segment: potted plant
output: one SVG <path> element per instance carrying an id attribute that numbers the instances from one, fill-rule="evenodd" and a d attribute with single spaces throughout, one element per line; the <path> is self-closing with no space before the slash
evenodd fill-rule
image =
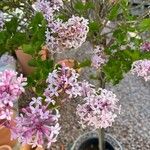
<path id="1" fill-rule="evenodd" d="M 30 54 L 32 58 L 29 63 L 30 66 L 35 67 L 35 71 L 28 77 L 28 86 L 37 96 L 33 97 L 27 107 L 21 109 L 19 116 L 11 120 L 15 122 L 16 127 L 12 127 L 9 119 L 3 124 L 11 130 L 13 139 L 18 139 L 18 141 L 24 144 L 28 144 L 34 147 L 50 147 L 52 143 L 56 142 L 57 137 L 61 128 L 59 123 L 61 104 L 65 104 L 66 101 L 78 97 L 83 98 L 83 103 L 77 106 L 77 114 L 83 127 L 90 126 L 98 133 L 87 134 L 92 137 L 91 141 L 83 135 L 73 146 L 73 150 L 82 148 L 87 150 L 87 145 L 95 143 L 94 148 L 105 150 L 105 144 L 111 148 L 115 149 L 104 136 L 104 129 L 112 125 L 120 111 L 120 106 L 119 101 L 114 93 L 105 89 L 105 83 L 110 82 L 116 84 L 125 76 L 123 75 L 131 70 L 132 73 L 144 78 L 147 82 L 150 80 L 149 75 L 150 65 L 149 44 L 145 44 L 141 37 L 141 33 L 149 30 L 149 18 L 137 17 L 131 15 L 127 0 L 118 0 L 114 2 L 106 0 L 101 2 L 99 1 L 72 1 L 53 1 L 39 0 L 35 2 L 21 2 L 16 1 L 15 7 L 25 10 L 22 17 L 11 17 L 11 20 L 4 22 L 2 17 L 0 37 L 1 37 L 1 53 L 8 51 L 12 54 L 20 46 L 24 53 Z M 86 58 L 84 60 L 77 62 L 73 65 L 65 61 L 57 63 L 55 59 L 58 53 L 66 53 L 71 49 L 78 49 L 85 41 L 89 41 L 93 49 L 90 60 Z M 99 82 L 99 88 L 87 81 L 83 81 L 79 78 L 80 74 L 77 70 L 86 67 L 92 67 L 96 70 L 90 77 Z M 48 59 L 42 59 L 40 53 L 43 46 L 47 46 L 49 54 Z M 15 9 L 10 1 L 8 8 L 3 10 L 10 14 Z M 25 78 L 19 78 L 19 87 L 24 85 Z M 9 110 L 14 109 L 11 104 Z M 7 112 L 3 111 L 5 117 Z M 4 7 L 7 4 L 3 2 Z M 6 99 L 11 102 L 12 99 Z M 0 117 L 4 115 L 1 112 Z M 79 146 L 78 141 L 81 142 Z M 93 143 L 93 138 L 95 139 Z"/>

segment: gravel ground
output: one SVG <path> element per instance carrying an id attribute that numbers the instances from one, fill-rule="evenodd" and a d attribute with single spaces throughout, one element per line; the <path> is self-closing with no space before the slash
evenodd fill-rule
<path id="1" fill-rule="evenodd" d="M 120 84 L 116 86 L 111 88 L 117 95 L 119 97 L 122 108 L 121 113 L 118 117 L 113 127 L 109 129 L 108 128 L 108 132 L 115 136 L 122 144 L 125 150 L 150 150 L 150 82 L 145 82 L 141 79 L 135 77 L 129 74 L 121 81 L 121 83 Z"/>

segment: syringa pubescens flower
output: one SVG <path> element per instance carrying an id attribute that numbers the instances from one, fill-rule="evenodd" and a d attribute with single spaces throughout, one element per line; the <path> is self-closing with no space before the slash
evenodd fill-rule
<path id="1" fill-rule="evenodd" d="M 77 106 L 77 114 L 80 118 L 80 123 L 81 123 L 83 127 L 90 126 L 95 129 L 102 128 L 106 128 L 110 126 L 112 126 L 112 124 L 117 116 L 118 111 L 120 110 L 120 106 L 118 106 L 118 101 L 119 101 L 114 93 L 105 89 L 100 89 L 94 94 L 88 95 L 88 96 L 84 98 L 84 104 L 80 105 Z"/>
<path id="2" fill-rule="evenodd" d="M 0 11 L 0 29 L 3 28 L 4 24 L 4 16 L 2 11 Z"/>
<path id="3" fill-rule="evenodd" d="M 150 79 L 150 60 L 144 59 L 146 60 L 140 60 L 136 61 L 132 64 L 131 73 L 143 78 L 144 78 L 145 81 L 149 81 Z"/>
<path id="4" fill-rule="evenodd" d="M 46 41 L 47 45 L 51 51 L 56 52 L 61 52 L 65 50 L 68 50 L 72 48 L 76 49 L 80 47 L 86 40 L 87 34 L 89 30 L 88 24 L 88 20 L 82 17 L 72 16 L 67 22 L 63 22 L 60 20 L 55 21 L 52 25 L 51 23 L 51 29 L 46 31 Z"/>
<path id="5" fill-rule="evenodd" d="M 13 113 L 13 109 L 12 111 L 13 105 L 13 104 L 25 90 L 24 91 L 24 87 L 27 83 L 26 82 L 27 79 L 22 76 L 24 75 L 19 75 L 21 76 L 17 77 L 17 72 L 10 70 L 5 70 L 4 72 L 0 72 L 0 119 L 2 119 L 11 120 L 11 116 Z"/>
<path id="6" fill-rule="evenodd" d="M 94 54 L 92 58 L 92 66 L 96 68 L 97 69 L 101 67 L 106 63 L 107 63 L 108 59 L 105 53 L 104 54 L 104 50 L 103 46 L 96 46 L 96 48 L 94 50 Z"/>
<path id="7" fill-rule="evenodd" d="M 48 11 L 50 7 L 53 11 L 59 11 L 59 9 L 63 7 L 63 1 L 61 0 L 37 0 L 34 4 L 35 8 L 39 11 L 44 12 L 42 13 L 47 14 L 50 12 Z"/>
<path id="8" fill-rule="evenodd" d="M 58 120 L 60 116 L 58 110 L 54 109 L 48 109 L 47 106 L 42 105 L 42 98 L 38 97 L 37 99 L 35 98 L 33 98 L 33 99 L 27 108 L 23 108 L 22 110 L 23 114 L 19 114 L 21 115 L 15 119 L 16 125 L 17 126 L 13 128 L 12 126 L 11 130 L 12 134 L 12 139 L 17 139 L 18 137 L 18 141 L 24 144 L 28 144 L 33 146 L 31 147 L 36 147 L 36 146 L 40 147 L 44 146 L 45 143 L 48 149 L 54 141 L 55 143 L 60 130 L 60 126 L 59 125 Z"/>
<path id="9" fill-rule="evenodd" d="M 146 42 L 142 44 L 141 49 L 142 51 L 146 52 L 150 52 L 150 42 Z"/>
<path id="10" fill-rule="evenodd" d="M 36 0 L 38 1 L 34 3 L 34 8 L 35 6 L 36 11 L 42 12 L 46 20 L 50 23 L 52 20 L 53 22 L 54 16 L 55 11 L 59 11 L 60 8 L 63 7 L 63 1 L 61 0 Z"/>
<path id="11" fill-rule="evenodd" d="M 55 70 L 51 73 L 49 73 L 49 75 L 47 79 L 48 86 L 46 90 L 45 91 L 44 95 L 47 97 L 52 97 L 56 96 L 57 97 L 61 95 L 59 94 L 67 94 L 69 98 L 76 97 L 79 95 L 80 95 L 80 87 L 78 83 L 78 79 L 79 75 L 74 69 L 68 67 L 62 66 L 62 68 L 57 68 L 59 69 Z"/>
<path id="12" fill-rule="evenodd" d="M 80 88 L 81 95 L 82 97 L 86 97 L 96 93 L 95 86 L 84 80 L 85 81 L 79 82 L 79 83 L 81 90 Z"/>

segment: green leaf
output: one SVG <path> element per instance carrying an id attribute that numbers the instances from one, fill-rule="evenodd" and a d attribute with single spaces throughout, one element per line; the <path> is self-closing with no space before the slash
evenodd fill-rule
<path id="1" fill-rule="evenodd" d="M 33 46 L 34 53 L 39 53 L 40 50 L 41 52 L 41 46 L 42 48 L 43 41 L 38 41 L 38 40 L 34 43 L 32 43 L 32 48 Z"/>
<path id="2" fill-rule="evenodd" d="M 132 63 L 135 61 L 140 59 L 140 53 L 139 51 L 131 50 L 125 50 L 123 51 L 118 51 L 112 55 L 110 56 L 109 60 L 106 65 L 102 68 L 104 73 L 105 73 L 106 79 L 114 84 L 118 84 L 121 79 L 123 78 L 124 74 L 128 72 L 131 68 Z"/>
<path id="3" fill-rule="evenodd" d="M 36 59 L 32 59 L 28 62 L 29 66 L 34 67 L 38 67 L 37 64 L 37 60 Z"/>
<path id="4" fill-rule="evenodd" d="M 142 52 L 140 55 L 140 59 L 150 59 L 150 52 Z"/>
<path id="5" fill-rule="evenodd" d="M 28 54 L 32 54 L 30 55 L 34 54 L 34 50 L 32 45 L 30 44 L 23 44 L 22 47 L 23 51 Z"/>
<path id="6" fill-rule="evenodd" d="M 11 34 L 16 32 L 17 30 L 18 25 L 19 25 L 17 17 L 13 17 L 10 21 L 5 23 L 6 28 L 9 33 L 11 33 Z"/>
<path id="7" fill-rule="evenodd" d="M 25 33 L 15 32 L 17 33 L 13 35 L 15 36 L 12 36 L 9 40 L 10 49 L 15 49 L 19 47 L 23 44 L 26 43 L 27 39 L 26 34 Z"/>
<path id="8" fill-rule="evenodd" d="M 94 22 L 90 22 L 89 24 L 89 28 L 90 32 L 95 32 L 99 31 L 101 25 L 99 25 L 101 24 L 95 21 Z"/>
<path id="9" fill-rule="evenodd" d="M 30 39 L 28 43 L 28 45 L 31 45 L 32 49 L 29 47 L 28 46 L 26 51 L 31 54 L 36 53 L 38 53 L 41 49 L 41 48 L 45 41 L 45 37 L 46 25 L 46 21 L 41 13 L 37 13 L 32 20 L 29 26 Z"/>
<path id="10" fill-rule="evenodd" d="M 86 67 L 90 67 L 91 65 L 91 60 L 87 59 L 83 60 L 85 61 L 80 62 L 79 66 L 77 67 L 81 68 Z"/>
<path id="11" fill-rule="evenodd" d="M 122 28 L 120 28 L 116 29 L 113 33 L 113 35 L 119 43 L 123 43 L 126 38 L 126 36 L 127 32 L 124 30 L 123 29 L 125 28 L 120 29 Z"/>
<path id="12" fill-rule="evenodd" d="M 79 11 L 83 11 L 85 8 L 84 4 L 81 2 L 76 2 L 74 8 Z"/>
<path id="13" fill-rule="evenodd" d="M 103 67 L 103 71 L 105 74 L 107 81 L 110 81 L 114 84 L 118 84 L 119 82 L 123 77 L 123 75 L 121 67 L 121 61 L 117 60 L 118 61 L 112 60 L 110 61 Z"/>
<path id="14" fill-rule="evenodd" d="M 6 50 L 7 38 L 8 40 L 10 35 L 6 32 L 8 31 L 1 31 L 0 34 L 0 54 L 2 54 L 6 52 Z"/>
<path id="15" fill-rule="evenodd" d="M 123 54 L 126 58 L 131 58 L 132 62 L 133 62 L 139 59 L 140 57 L 140 52 L 139 51 L 129 50 L 125 50 L 124 49 Z"/>
<path id="16" fill-rule="evenodd" d="M 140 22 L 139 27 L 141 31 L 150 31 L 150 18 L 146 18 L 148 19 L 144 19 Z"/>
<path id="17" fill-rule="evenodd" d="M 120 9 L 119 3 L 116 3 L 112 8 L 109 13 L 108 15 L 108 19 L 111 20 L 112 20 L 116 19 L 119 13 Z"/>
<path id="18" fill-rule="evenodd" d="M 64 22 L 68 20 L 68 17 L 67 16 L 63 14 L 60 14 L 56 17 L 59 18 L 61 20 L 65 21 Z"/>
<path id="19" fill-rule="evenodd" d="M 39 66 L 44 67 L 40 69 L 44 69 L 45 68 L 49 70 L 54 67 L 52 66 L 54 65 L 53 62 L 54 64 L 53 60 L 48 59 L 43 61 L 44 60 L 38 59 L 37 61 Z"/>
<path id="20" fill-rule="evenodd" d="M 7 40 L 8 37 L 9 39 L 9 33 L 8 35 L 7 31 L 1 31 L 0 34 L 0 45 L 3 44 L 5 44 Z"/>
<path id="21" fill-rule="evenodd" d="M 37 27 L 42 24 L 42 21 L 45 20 L 42 13 L 41 12 L 37 12 L 33 19 L 32 20 L 29 26 L 32 27 L 33 30 L 36 30 Z"/>
<path id="22" fill-rule="evenodd" d="M 86 10 L 90 9 L 94 9 L 94 3 L 92 2 L 86 2 L 85 6 L 84 6 Z"/>

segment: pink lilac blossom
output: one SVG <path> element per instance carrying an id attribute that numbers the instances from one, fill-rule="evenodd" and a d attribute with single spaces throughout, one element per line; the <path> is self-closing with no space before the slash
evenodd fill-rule
<path id="1" fill-rule="evenodd" d="M 60 126 L 59 125 L 58 120 L 60 116 L 58 110 L 55 109 L 51 110 L 47 110 L 47 106 L 42 105 L 42 98 L 38 97 L 37 99 L 33 97 L 33 101 L 29 104 L 29 107 L 22 109 L 23 113 L 24 114 L 20 114 L 20 116 L 16 118 L 15 123 L 16 121 L 16 126 L 15 128 L 11 128 L 12 135 L 12 139 L 14 139 L 18 138 L 18 141 L 24 144 L 28 144 L 33 146 L 31 147 L 35 147 L 37 146 L 41 147 L 45 144 L 46 144 L 48 149 L 54 141 L 55 143 L 60 130 Z"/>
<path id="2" fill-rule="evenodd" d="M 94 54 L 92 58 L 92 66 L 96 68 L 96 69 L 101 68 L 106 62 L 107 64 L 108 59 L 104 52 L 104 50 L 103 46 L 96 46 L 96 48 L 94 50 Z"/>
<path id="3" fill-rule="evenodd" d="M 52 20 L 53 22 L 54 16 L 55 11 L 59 11 L 60 8 L 63 7 L 63 1 L 61 0 L 38 0 L 38 1 L 34 3 L 35 9 L 40 12 L 42 12 L 46 20 L 50 23 Z"/>
<path id="4" fill-rule="evenodd" d="M 142 44 L 141 49 L 142 51 L 146 52 L 150 52 L 150 42 L 146 42 Z"/>
<path id="5" fill-rule="evenodd" d="M 61 52 L 65 50 L 68 50 L 72 48 L 76 49 L 82 45 L 86 40 L 87 34 L 89 30 L 88 24 L 88 20 L 82 17 L 72 16 L 67 22 L 63 22 L 59 20 L 55 21 L 52 26 L 51 31 L 47 30 L 46 35 L 46 41 L 47 45 L 51 51 L 56 52 Z"/>
<path id="6" fill-rule="evenodd" d="M 132 65 L 131 72 L 132 74 L 136 74 L 136 75 L 145 79 L 145 81 L 149 81 L 150 79 L 150 60 L 144 59 L 146 60 L 141 60 L 135 61 Z"/>
<path id="7" fill-rule="evenodd" d="M 50 12 L 47 10 L 52 9 L 54 11 L 59 11 L 61 7 L 62 9 L 63 5 L 63 1 L 61 0 L 36 0 L 38 1 L 34 3 L 36 9 L 39 11 L 43 12 L 44 14 L 48 13 L 47 14 Z"/>
<path id="8" fill-rule="evenodd" d="M 80 90 L 81 94 L 82 97 L 86 97 L 96 93 L 95 86 L 84 80 L 85 81 L 79 82 L 79 84 L 81 88 Z"/>
<path id="9" fill-rule="evenodd" d="M 3 12 L 0 11 L 0 29 L 3 28 L 4 24 L 4 17 Z"/>
<path id="10" fill-rule="evenodd" d="M 0 119 L 12 120 L 11 119 L 11 117 L 13 113 L 12 107 L 13 109 L 13 104 L 25 90 L 24 91 L 24 87 L 26 84 L 26 80 L 28 80 L 21 75 L 18 77 L 17 78 L 17 73 L 11 70 L 5 70 L 4 72 L 0 72 Z"/>
<path id="11" fill-rule="evenodd" d="M 120 106 L 118 106 L 118 101 L 119 101 L 114 93 L 105 89 L 99 89 L 97 92 L 84 98 L 84 104 L 80 105 L 77 106 L 77 114 L 80 118 L 80 123 L 81 123 L 83 127 L 90 126 L 93 128 L 97 129 L 100 128 L 106 128 L 110 126 L 112 126 L 112 124 L 117 116 L 117 114 L 120 110 Z"/>
<path id="12" fill-rule="evenodd" d="M 63 94 L 67 94 L 69 98 L 76 97 L 79 95 L 80 95 L 80 87 L 77 80 L 79 76 L 79 74 L 73 69 L 68 67 L 62 66 L 62 68 L 60 68 L 56 70 L 55 70 L 51 73 L 49 75 L 47 81 L 48 85 L 47 89 L 46 89 L 44 94 L 46 97 L 50 97 L 50 98 L 54 96 L 58 97 L 59 95 L 60 97 L 60 93 Z"/>

